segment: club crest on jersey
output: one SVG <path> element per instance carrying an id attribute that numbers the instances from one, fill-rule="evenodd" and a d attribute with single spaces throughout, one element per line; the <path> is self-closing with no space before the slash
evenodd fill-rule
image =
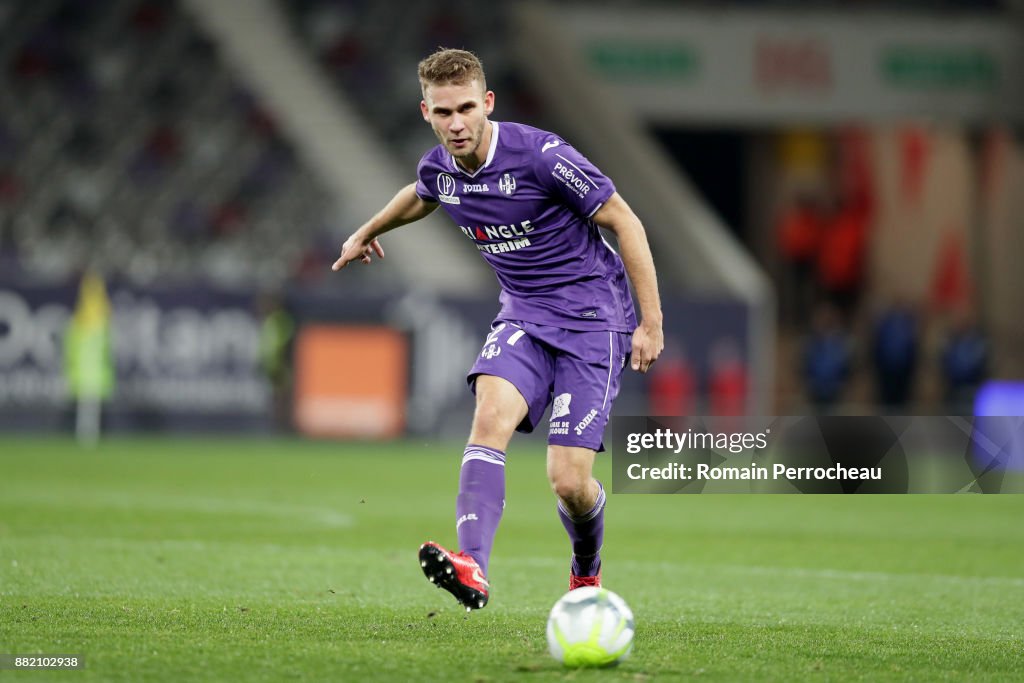
<path id="1" fill-rule="evenodd" d="M 499 190 L 503 193 L 510 196 L 516 191 L 516 180 L 511 174 L 505 173 L 499 182 Z"/>
<path id="2" fill-rule="evenodd" d="M 436 183 L 439 194 L 438 198 L 440 202 L 451 204 L 461 204 L 460 197 L 455 197 L 456 183 L 455 179 L 449 173 L 440 173 L 437 177 Z"/>

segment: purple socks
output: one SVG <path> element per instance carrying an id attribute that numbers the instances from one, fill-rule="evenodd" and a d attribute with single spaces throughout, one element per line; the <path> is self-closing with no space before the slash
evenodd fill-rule
<path id="1" fill-rule="evenodd" d="M 476 560 L 485 576 L 487 575 L 488 563 L 496 531 L 503 512 L 505 500 L 505 452 L 469 443 L 465 449 L 460 473 L 459 488 L 456 504 L 456 526 L 460 550 L 470 555 Z"/>
<path id="2" fill-rule="evenodd" d="M 598 482 L 600 490 L 596 501 L 592 509 L 582 516 L 576 517 L 571 516 L 559 500 L 558 505 L 558 514 L 570 538 L 573 548 L 572 573 L 577 576 L 596 576 L 601 567 L 600 552 L 603 541 L 604 511 L 606 496 L 602 485 Z"/>
<path id="3" fill-rule="evenodd" d="M 460 473 L 459 490 L 456 502 L 456 526 L 460 550 L 471 556 L 476 560 L 486 577 L 494 538 L 503 512 L 505 501 L 505 455 L 502 451 L 469 443 L 465 449 Z M 600 552 L 603 540 L 606 494 L 599 481 L 599 496 L 590 511 L 578 517 L 571 516 L 559 500 L 558 514 L 571 540 L 573 549 L 572 573 L 577 576 L 596 576 L 601 568 Z"/>

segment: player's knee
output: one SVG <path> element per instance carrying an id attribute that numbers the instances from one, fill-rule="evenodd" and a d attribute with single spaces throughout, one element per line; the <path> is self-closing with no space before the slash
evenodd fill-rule
<path id="1" fill-rule="evenodd" d="M 485 401 L 480 401 L 476 407 L 474 418 L 474 425 L 487 431 L 491 431 L 500 430 L 505 427 L 510 420 L 497 402 Z"/>
<path id="2" fill-rule="evenodd" d="M 588 503 L 592 505 L 595 486 L 592 475 L 593 452 L 582 449 L 550 445 L 548 451 L 547 474 L 552 491 L 565 505 L 572 512 L 589 509 Z"/>
<path id="3" fill-rule="evenodd" d="M 473 432 L 477 439 L 509 439 L 516 428 L 514 417 L 510 417 L 507 411 L 497 402 L 482 400 L 477 402 L 473 423 Z"/>
<path id="4" fill-rule="evenodd" d="M 557 497 L 570 504 L 580 499 L 585 495 L 589 481 L 589 476 L 583 476 L 583 473 L 574 468 L 561 468 L 549 472 L 549 480 L 552 490 Z"/>
<path id="5" fill-rule="evenodd" d="M 516 387 L 509 381 L 496 376 L 481 375 L 476 381 L 476 404 L 473 421 L 473 438 L 477 444 L 486 441 L 485 445 L 504 444 L 493 446 L 503 448 L 527 413 L 527 405 Z"/>

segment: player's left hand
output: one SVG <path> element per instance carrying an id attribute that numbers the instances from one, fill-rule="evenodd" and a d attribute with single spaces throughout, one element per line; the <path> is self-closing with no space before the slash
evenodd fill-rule
<path id="1" fill-rule="evenodd" d="M 664 337 L 661 323 L 649 323 L 645 320 L 634 332 L 632 338 L 632 357 L 631 365 L 633 370 L 646 373 L 652 364 L 657 360 L 664 348 Z"/>

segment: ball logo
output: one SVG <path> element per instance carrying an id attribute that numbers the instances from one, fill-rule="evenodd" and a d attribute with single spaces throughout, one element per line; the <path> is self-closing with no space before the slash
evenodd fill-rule
<path id="1" fill-rule="evenodd" d="M 505 194 L 510 196 L 515 192 L 516 186 L 516 180 L 511 174 L 505 173 L 499 182 L 499 190 Z"/>

